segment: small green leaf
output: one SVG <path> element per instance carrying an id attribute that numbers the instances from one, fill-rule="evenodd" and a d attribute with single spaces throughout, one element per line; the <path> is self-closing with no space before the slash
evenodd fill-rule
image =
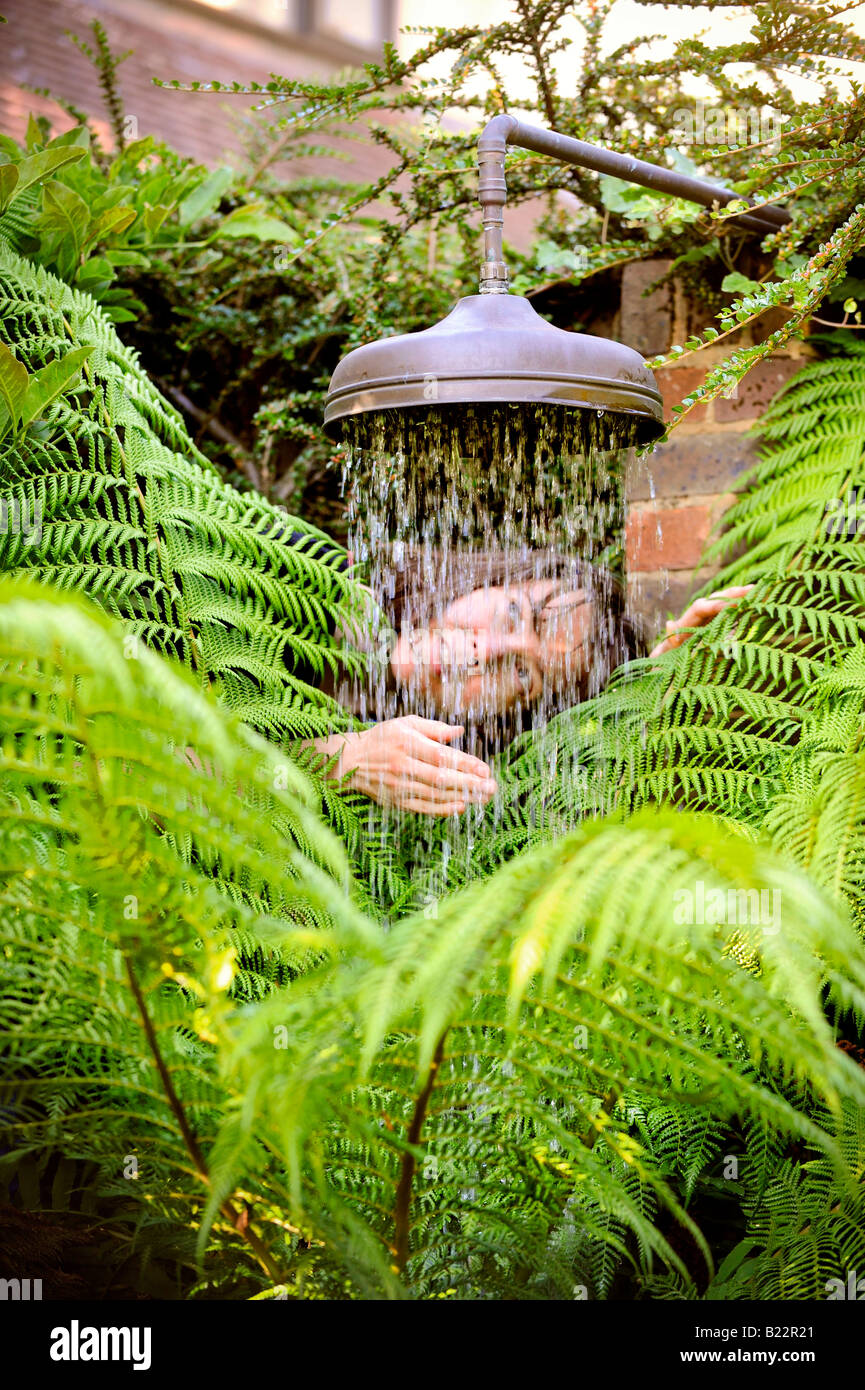
<path id="1" fill-rule="evenodd" d="M 140 252 L 127 249 L 116 249 L 110 248 L 105 251 L 105 257 L 112 266 L 131 266 L 145 268 L 151 264 L 148 257 Z"/>
<path id="2" fill-rule="evenodd" d="M 98 297 L 101 291 L 107 288 L 113 281 L 115 277 L 114 268 L 104 256 L 91 256 L 79 268 L 75 277 L 75 286 Z"/>
<path id="3" fill-rule="evenodd" d="M 723 291 L 730 293 L 741 293 L 746 294 L 758 291 L 762 288 L 759 283 L 738 272 L 731 272 L 725 276 L 721 287 Z"/>
<path id="4" fill-rule="evenodd" d="M 807 264 L 807 257 L 800 254 L 791 254 L 782 258 L 779 257 L 776 263 L 776 270 L 784 279 Z"/>
<path id="5" fill-rule="evenodd" d="M 24 154 L 23 150 L 12 138 L 5 134 L 0 133 L 0 152 L 9 160 L 16 163 L 20 161 Z"/>
<path id="6" fill-rule="evenodd" d="M 107 189 L 91 203 L 91 215 L 96 218 L 109 208 L 113 208 L 121 204 L 131 204 L 135 201 L 136 189 L 134 185 L 120 183 L 114 185 Z"/>
<path id="7" fill-rule="evenodd" d="M 28 151 L 32 152 L 36 150 L 45 143 L 45 136 L 42 128 L 31 111 L 28 118 L 28 122 L 26 134 L 26 144 Z"/>
<path id="8" fill-rule="evenodd" d="M 24 427 L 43 414 L 48 405 L 65 390 L 78 374 L 83 363 L 94 349 L 91 345 L 75 348 L 61 358 L 55 360 L 32 375 L 26 385 L 21 421 Z"/>
<path id="9" fill-rule="evenodd" d="M 148 235 L 152 236 L 156 233 L 172 210 L 170 206 L 162 205 L 158 205 L 151 207 L 147 207 L 144 212 L 144 225 Z"/>
<path id="10" fill-rule="evenodd" d="M 19 179 L 14 196 L 18 196 L 33 184 L 38 182 L 65 165 L 78 162 L 86 156 L 86 150 L 78 145 L 45 150 L 21 161 L 18 165 Z"/>
<path id="11" fill-rule="evenodd" d="M 89 229 L 83 245 L 87 245 L 91 242 L 98 242 L 114 236 L 118 236 L 125 231 L 135 222 L 137 215 L 136 209 L 125 206 L 111 208 L 104 211 L 94 220 Z"/>
<path id="12" fill-rule="evenodd" d="M 146 135 L 128 144 L 109 169 L 109 179 L 119 177 L 120 170 L 124 168 L 128 171 L 134 170 L 147 155 L 153 152 L 155 145 L 154 136 Z"/>
<path id="13" fill-rule="evenodd" d="M 209 240 L 226 237 L 231 238 L 251 238 L 263 242 L 278 242 L 284 244 L 296 244 L 301 240 L 298 232 L 286 222 L 261 210 L 261 205 L 256 204 L 241 207 L 223 218 Z"/>
<path id="14" fill-rule="evenodd" d="M 28 373 L 26 367 L 20 363 L 11 351 L 4 343 L 0 342 L 0 399 L 4 403 L 12 426 L 16 427 L 21 416 L 28 383 Z"/>
<path id="15" fill-rule="evenodd" d="M 0 165 L 0 215 L 4 212 L 13 199 L 15 190 L 19 180 L 19 171 L 18 166 L 11 164 Z"/>
<path id="16" fill-rule="evenodd" d="M 86 203 L 74 190 L 55 180 L 48 180 L 42 188 L 43 210 L 39 226 L 55 239 L 57 264 L 62 278 L 70 278 L 79 256 L 85 235 L 90 222 L 90 212 Z"/>
<path id="17" fill-rule="evenodd" d="M 221 199 L 231 186 L 235 176 L 234 170 L 226 166 L 222 166 L 211 173 L 180 202 L 179 209 L 179 221 L 183 227 L 191 224 L 212 212 L 218 205 Z"/>
<path id="18" fill-rule="evenodd" d="M 85 149 L 89 149 L 91 142 L 90 132 L 86 125 L 80 125 L 51 139 L 45 148 L 50 149 L 68 146 L 80 146 Z"/>
<path id="19" fill-rule="evenodd" d="M 610 175 L 601 175 L 599 182 L 603 205 L 611 211 L 628 217 L 633 220 L 655 217 L 663 204 L 668 201 L 667 196 L 634 185 Z"/>

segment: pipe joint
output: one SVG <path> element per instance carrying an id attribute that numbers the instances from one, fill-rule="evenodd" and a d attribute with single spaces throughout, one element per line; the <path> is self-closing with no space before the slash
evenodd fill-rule
<path id="1" fill-rule="evenodd" d="M 503 253 L 503 217 L 507 194 L 505 171 L 506 143 L 518 126 L 516 119 L 508 114 L 495 117 L 487 124 L 478 141 L 478 198 L 482 211 L 484 243 L 483 261 L 480 272 L 479 290 L 481 294 L 507 293 L 509 288 L 508 272 Z"/>
<path id="2" fill-rule="evenodd" d="M 518 120 L 513 116 L 506 114 L 500 114 L 490 120 L 484 128 L 478 140 L 478 152 L 482 153 L 495 150 L 504 155 L 506 146 L 519 124 Z"/>

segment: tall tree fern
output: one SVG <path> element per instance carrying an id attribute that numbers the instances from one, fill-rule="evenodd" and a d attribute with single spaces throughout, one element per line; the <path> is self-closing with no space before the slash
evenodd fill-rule
<path id="1" fill-rule="evenodd" d="M 596 820 L 523 856 L 431 914 L 405 918 L 387 934 L 355 908 L 343 850 L 318 818 L 312 788 L 271 749 L 185 677 L 146 651 L 129 660 L 121 628 L 61 596 L 18 586 L 0 595 L 0 880 L 0 922 L 9 983 L 2 1006 L 5 1178 L 46 1148 L 94 1167 L 102 1194 L 140 1206 L 142 1232 L 197 1229 L 205 1288 L 227 1278 L 224 1254 L 247 1290 L 280 1284 L 293 1295 L 339 1290 L 352 1296 L 566 1297 L 603 1295 L 620 1265 L 648 1281 L 666 1275 L 691 1291 L 711 1275 L 711 1255 L 686 1206 L 698 1174 L 712 1178 L 725 1134 L 740 1122 L 773 1135 L 771 1180 L 796 1144 L 812 1153 L 833 1200 L 859 1211 L 858 1164 L 844 1118 L 865 1103 L 865 1073 L 835 1047 L 822 996 L 860 1012 L 865 1004 L 865 952 L 838 905 L 792 865 L 698 817 L 657 815 L 621 824 Z M 704 892 L 781 894 L 777 932 L 745 914 L 678 914 L 676 903 Z M 237 943 L 289 964 L 293 983 L 256 1000 L 237 970 Z M 766 1165 L 754 1140 L 744 1156 L 755 1230 L 763 1229 L 758 1199 Z M 698 1270 L 682 1261 L 666 1231 L 669 1220 L 689 1228 L 701 1256 Z M 676 1131 L 682 1148 L 671 1172 L 669 1136 Z M 138 1164 L 134 1187 L 122 1175 L 130 1155 Z M 835 1257 L 840 1262 L 848 1245 L 839 1228 Z"/>
<path id="2" fill-rule="evenodd" d="M 0 448 L 0 482 L 9 514 L 30 518 L 29 532 L 7 524 L 0 540 L 0 568 L 26 571 L 67 591 L 83 593 L 126 622 L 128 633 L 195 671 L 202 686 L 216 685 L 222 699 L 252 726 L 278 740 L 324 733 L 345 720 L 335 703 L 302 676 L 359 665 L 340 637 L 340 629 L 351 629 L 363 603 L 357 587 L 341 570 L 345 552 L 314 529 L 274 508 L 254 494 L 242 494 L 222 483 L 193 445 L 178 415 L 157 392 L 93 300 L 11 252 L 0 238 L 0 338 L 30 374 L 83 345 L 91 348 L 78 390 L 60 397 L 37 427 L 6 436 Z"/>
<path id="3" fill-rule="evenodd" d="M 352 716 L 327 693 L 339 674 L 360 674 L 365 662 L 351 636 L 368 621 L 369 596 L 345 569 L 345 551 L 315 528 L 279 510 L 254 493 L 241 493 L 223 481 L 194 447 L 181 420 L 148 379 L 93 299 L 15 254 L 0 236 L 0 349 L 7 348 L 5 367 L 34 379 L 51 363 L 83 356 L 81 385 L 56 395 L 37 418 L 0 436 L 0 570 L 29 574 L 64 591 L 87 596 L 124 623 L 132 652 L 140 644 L 182 663 L 245 722 L 303 762 L 302 741 L 356 725 Z M 317 787 L 332 823 L 357 852 L 372 902 L 389 856 L 362 832 L 366 810 L 363 798 L 342 795 L 320 778 Z"/>
<path id="4" fill-rule="evenodd" d="M 351 919 L 350 875 L 343 847 L 319 818 L 317 794 L 301 772 L 237 720 L 219 711 L 190 680 L 142 647 L 131 659 L 121 631 L 66 597 L 18 587 L 0 603 L 0 754 L 3 788 L 0 822 L 0 913 L 4 952 L 2 1108 L 6 1130 L 5 1177 L 17 1181 L 23 1159 L 53 1150 L 96 1166 L 100 1193 L 128 1196 L 124 1160 L 134 1157 L 154 1212 L 177 1229 L 190 1224 L 209 1182 L 206 1155 L 225 1103 L 212 1058 L 213 1022 L 230 986 L 238 1002 L 285 981 L 320 956 L 321 929 Z M 244 1236 L 255 1261 L 267 1265 L 252 1224 Z M 243 1209 L 225 1195 L 220 1220 L 238 1220 Z M 292 951 L 279 950 L 288 931 L 296 933 Z"/>

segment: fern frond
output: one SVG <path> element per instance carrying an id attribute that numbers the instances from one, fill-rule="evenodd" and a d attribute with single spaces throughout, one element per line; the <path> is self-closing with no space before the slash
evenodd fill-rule
<path id="1" fill-rule="evenodd" d="M 58 400 L 37 432 L 0 443 L 0 485 L 8 515 L 26 518 L 26 527 L 6 526 L 0 536 L 0 568 L 23 572 L 93 599 L 130 626 L 130 632 L 196 672 L 202 688 L 217 683 L 226 698 L 264 731 L 287 742 L 348 724 L 346 714 L 303 673 L 360 672 L 363 663 L 341 637 L 367 608 L 362 590 L 343 572 L 344 554 L 321 533 L 254 496 L 241 496 L 219 479 L 193 445 L 178 414 L 158 394 L 94 301 L 11 252 L 0 237 L 0 337 L 31 372 L 83 342 L 94 345 L 79 391 Z"/>

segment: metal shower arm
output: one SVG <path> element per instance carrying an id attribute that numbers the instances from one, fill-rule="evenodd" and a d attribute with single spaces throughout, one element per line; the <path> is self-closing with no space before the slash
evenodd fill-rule
<path id="1" fill-rule="evenodd" d="M 502 249 L 503 212 L 507 197 L 505 173 L 505 155 L 508 144 L 546 155 L 577 167 L 582 167 L 709 207 L 726 204 L 742 197 L 734 191 L 706 180 L 697 179 L 551 131 L 524 123 L 509 115 L 498 115 L 487 124 L 478 141 L 479 184 L 478 198 L 483 212 L 484 254 L 480 284 L 481 293 L 507 293 L 508 277 Z M 736 214 L 737 221 L 744 228 L 766 234 L 777 231 L 791 221 L 790 214 L 780 207 L 767 206 L 753 212 Z"/>

